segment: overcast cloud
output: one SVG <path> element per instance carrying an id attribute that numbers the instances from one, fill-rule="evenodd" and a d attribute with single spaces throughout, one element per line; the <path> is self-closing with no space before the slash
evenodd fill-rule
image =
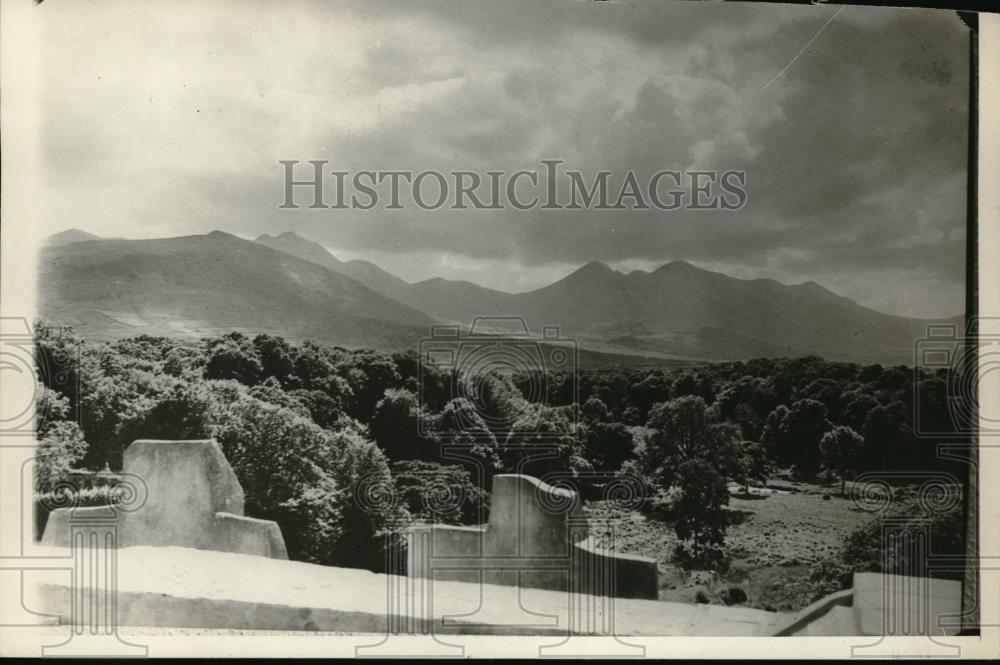
<path id="1" fill-rule="evenodd" d="M 326 245 L 341 258 L 367 258 L 410 281 L 443 275 L 515 292 L 541 286 L 596 258 L 623 269 L 651 268 L 677 258 L 739 277 L 771 277 L 790 284 L 810 280 L 881 311 L 923 317 L 952 316 L 963 310 L 968 34 L 955 12 L 847 7 L 780 77 L 776 78 L 838 8 L 684 2 L 551 0 L 363 0 L 284 4 L 269 2 L 130 2 L 43 3 L 43 131 L 47 233 L 74 226 L 104 236 L 149 237 L 223 230 L 247 237 L 292 230 Z M 284 192 L 280 159 L 328 159 L 336 169 L 487 170 L 534 168 L 545 158 L 563 159 L 567 168 L 651 174 L 662 169 L 739 169 L 747 171 L 748 204 L 740 211 L 420 211 L 278 210 Z"/>

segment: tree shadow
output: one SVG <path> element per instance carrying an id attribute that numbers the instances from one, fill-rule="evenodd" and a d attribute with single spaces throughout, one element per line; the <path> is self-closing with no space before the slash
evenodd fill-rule
<path id="1" fill-rule="evenodd" d="M 794 486 L 790 484 L 784 485 L 766 484 L 764 488 L 768 489 L 782 492 L 793 493 L 800 493 L 803 491 L 798 487 Z"/>
<path id="2" fill-rule="evenodd" d="M 748 500 L 752 501 L 759 500 L 765 500 L 771 497 L 765 494 L 760 494 L 746 493 L 741 491 L 730 495 L 741 500 Z"/>
<path id="3" fill-rule="evenodd" d="M 751 511 L 735 509 L 728 509 L 727 512 L 728 525 L 732 526 L 744 523 L 755 514 Z"/>

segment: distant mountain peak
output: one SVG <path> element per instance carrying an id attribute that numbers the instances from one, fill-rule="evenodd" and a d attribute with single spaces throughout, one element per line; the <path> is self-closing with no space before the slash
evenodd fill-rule
<path id="1" fill-rule="evenodd" d="M 271 248 L 323 266 L 336 271 L 340 271 L 343 264 L 340 260 L 322 245 L 306 238 L 293 231 L 289 230 L 274 236 L 263 234 L 254 241 Z"/>
<path id="2" fill-rule="evenodd" d="M 102 237 L 87 232 L 77 228 L 71 228 L 46 237 L 43 241 L 43 245 L 50 247 L 64 245 L 91 240 L 98 240 Z"/>
<path id="3" fill-rule="evenodd" d="M 617 272 L 604 262 L 597 260 L 592 260 L 582 266 L 573 273 L 571 274 L 580 275 L 585 275 L 589 274 L 594 275 L 609 275 L 614 274 Z"/>
<path id="4" fill-rule="evenodd" d="M 795 290 L 810 297 L 821 298 L 829 298 L 849 302 L 860 307 L 865 307 L 857 303 L 852 299 L 845 296 L 841 295 L 814 281 L 811 280 L 789 287 Z"/>
<path id="5" fill-rule="evenodd" d="M 225 231 L 219 230 L 214 230 L 206 234 L 206 237 L 223 239 L 232 239 L 245 240 L 234 234 Z"/>
<path id="6" fill-rule="evenodd" d="M 291 240 L 315 244 L 317 244 L 310 240 L 291 230 L 289 230 L 273 235 L 266 233 L 260 234 L 254 241 L 259 242 L 270 240 Z"/>
<path id="7" fill-rule="evenodd" d="M 653 273 L 670 272 L 680 272 L 684 271 L 691 272 L 700 271 L 701 269 L 694 265 L 684 260 L 676 260 L 665 264 L 656 269 Z"/>

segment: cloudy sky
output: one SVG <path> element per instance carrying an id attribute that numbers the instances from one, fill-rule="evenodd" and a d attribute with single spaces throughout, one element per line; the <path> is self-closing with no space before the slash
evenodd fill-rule
<path id="1" fill-rule="evenodd" d="M 790 284 L 811 280 L 881 311 L 922 317 L 953 316 L 963 309 L 968 33 L 954 12 L 847 7 L 831 20 L 839 8 L 634 0 L 393 0 L 128 2 L 39 4 L 42 162 L 47 180 L 42 212 L 47 233 L 75 226 L 103 236 L 150 237 L 224 230 L 246 237 L 292 230 L 324 244 L 340 258 L 366 258 L 411 281 L 442 275 L 515 292 L 539 287 L 595 258 L 624 270 L 649 269 L 676 258 L 740 277 L 770 277 Z M 279 210 L 283 194 L 282 159 L 323 159 L 342 170 L 429 169 L 478 171 L 531 169 L 553 157 L 586 174 L 601 169 L 650 175 L 662 169 L 744 169 L 750 202 L 740 211 L 565 211 Z"/>

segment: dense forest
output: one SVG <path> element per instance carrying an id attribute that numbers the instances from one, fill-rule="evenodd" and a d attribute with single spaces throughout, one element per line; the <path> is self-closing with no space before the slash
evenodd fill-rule
<path id="1" fill-rule="evenodd" d="M 583 491 L 621 473 L 644 479 L 648 499 L 644 509 L 669 513 L 680 538 L 690 545 L 676 556 L 705 562 L 724 550 L 725 509 L 732 483 L 746 489 L 764 484 L 778 469 L 792 477 L 833 479 L 843 493 L 846 482 L 865 470 L 942 470 L 933 441 L 915 435 L 915 431 L 947 431 L 947 370 L 930 373 L 905 367 L 862 366 L 816 358 L 764 359 L 673 369 L 621 368 L 558 374 L 537 370 L 467 376 L 420 364 L 414 352 L 387 354 L 236 332 L 198 342 L 145 336 L 108 343 L 89 343 L 68 330 L 41 323 L 36 326 L 37 360 L 44 386 L 37 405 L 39 439 L 36 490 L 42 497 L 62 479 L 88 471 L 120 470 L 123 450 L 135 439 L 216 438 L 245 489 L 247 514 L 279 522 L 292 558 L 325 564 L 378 568 L 385 535 L 411 518 L 475 524 L 487 513 L 491 475 L 506 472 L 579 474 Z M 392 488 L 398 502 L 359 501 L 359 484 Z M 428 500 L 428 493 L 446 488 L 453 498 L 447 501 Z"/>

